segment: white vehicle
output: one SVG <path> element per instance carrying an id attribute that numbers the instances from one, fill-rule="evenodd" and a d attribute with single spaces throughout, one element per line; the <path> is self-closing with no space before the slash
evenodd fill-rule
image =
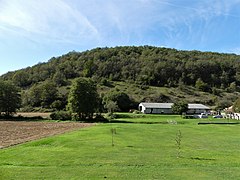
<path id="1" fill-rule="evenodd" d="M 199 118 L 208 118 L 208 117 L 205 113 L 201 113 L 199 116 L 198 114 Z"/>

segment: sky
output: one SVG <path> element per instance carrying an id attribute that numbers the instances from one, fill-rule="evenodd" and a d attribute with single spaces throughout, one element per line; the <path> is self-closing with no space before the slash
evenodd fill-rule
<path id="1" fill-rule="evenodd" d="M 52 57 L 60 56 L 74 50 L 80 52 L 98 47 L 133 46 L 149 45 L 153 46 L 173 48 L 181 50 L 193 50 L 219 52 L 240 54 L 240 0 L 0 0 L 0 75 L 12 71 L 32 66 L 41 62 L 46 62 Z"/>

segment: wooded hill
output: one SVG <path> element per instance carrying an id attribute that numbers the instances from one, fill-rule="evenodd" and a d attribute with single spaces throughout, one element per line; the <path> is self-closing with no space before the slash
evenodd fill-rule
<path id="1" fill-rule="evenodd" d="M 57 91 L 56 99 L 51 94 L 48 98 L 52 99 L 48 103 L 58 100 L 64 102 L 68 91 L 68 87 L 73 79 L 79 77 L 85 77 L 92 78 L 98 85 L 99 92 L 104 94 L 109 91 L 120 91 L 128 94 L 132 101 L 136 104 L 141 101 L 170 102 L 177 100 L 184 99 L 191 102 L 201 102 L 213 106 L 227 106 L 234 102 L 239 95 L 240 77 L 240 55 L 209 52 L 191 51 L 182 51 L 174 49 L 145 46 L 136 47 L 132 46 L 125 47 L 105 48 L 97 48 L 89 51 L 79 52 L 74 51 L 59 57 L 54 57 L 45 63 L 40 63 L 34 66 L 8 73 L 1 76 L 1 79 L 13 81 L 17 85 L 22 88 L 25 98 L 30 98 L 31 89 L 46 86 L 56 87 Z M 35 107 L 43 106 L 42 101 L 31 105 Z"/>

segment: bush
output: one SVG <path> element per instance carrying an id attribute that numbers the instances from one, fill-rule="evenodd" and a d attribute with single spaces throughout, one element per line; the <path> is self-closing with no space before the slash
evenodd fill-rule
<path id="1" fill-rule="evenodd" d="M 107 113 L 104 118 L 108 120 L 112 120 L 116 118 L 118 116 L 115 114 L 111 113 Z"/>
<path id="2" fill-rule="evenodd" d="M 20 107 L 19 112 L 33 112 L 34 110 L 34 108 L 30 106 L 26 106 L 21 108 Z"/>
<path id="3" fill-rule="evenodd" d="M 142 114 L 142 112 L 138 110 L 134 110 L 133 113 L 136 114 Z"/>
<path id="4" fill-rule="evenodd" d="M 65 105 L 64 105 L 62 101 L 58 100 L 54 101 L 50 106 L 51 108 L 59 111 L 64 108 Z"/>
<path id="5" fill-rule="evenodd" d="M 113 87 L 112 86 L 111 82 L 106 79 L 107 78 L 102 78 L 100 84 L 101 85 L 109 87 Z"/>
<path id="6" fill-rule="evenodd" d="M 104 116 L 100 114 L 96 114 L 94 120 L 96 122 L 108 122 L 108 121 Z"/>
<path id="7" fill-rule="evenodd" d="M 66 111 L 56 111 L 58 112 L 54 112 L 50 114 L 50 118 L 53 120 L 71 120 L 72 118 L 71 113 L 70 113 Z"/>

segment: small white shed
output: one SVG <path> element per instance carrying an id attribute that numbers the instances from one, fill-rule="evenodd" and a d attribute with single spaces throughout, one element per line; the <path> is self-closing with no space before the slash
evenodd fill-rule
<path id="1" fill-rule="evenodd" d="M 143 102 L 139 104 L 139 111 L 143 112 L 141 113 L 150 114 L 172 114 L 172 110 L 171 105 L 172 107 L 173 103 L 145 103 Z"/>

